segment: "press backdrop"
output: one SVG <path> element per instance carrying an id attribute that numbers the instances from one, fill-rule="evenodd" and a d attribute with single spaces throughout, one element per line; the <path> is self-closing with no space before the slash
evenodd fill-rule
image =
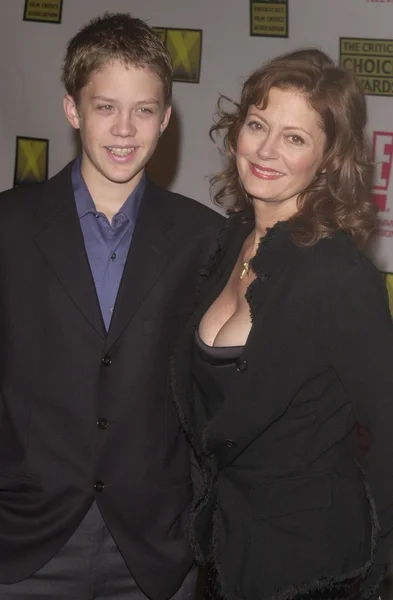
<path id="1" fill-rule="evenodd" d="M 380 227 L 373 244 L 373 258 L 382 272 L 393 272 L 393 38 L 393 0 L 287 0 L 273 2 L 242 0 L 65 0 L 41 1 L 0 0 L 0 153 L 0 189 L 6 189 L 16 184 L 43 179 L 56 173 L 78 153 L 76 140 L 63 114 L 62 103 L 63 90 L 60 80 L 60 68 L 66 43 L 88 20 L 107 10 L 128 11 L 157 28 L 170 50 L 175 67 L 174 114 L 170 127 L 160 141 L 158 152 L 150 167 L 151 174 L 157 181 L 206 204 L 210 203 L 208 177 L 220 168 L 220 156 L 208 136 L 218 94 L 223 93 L 237 100 L 243 79 L 264 61 L 283 52 L 306 46 L 317 46 L 357 72 L 367 94 L 369 113 L 369 134 L 376 164 L 373 198 L 379 207 Z"/>

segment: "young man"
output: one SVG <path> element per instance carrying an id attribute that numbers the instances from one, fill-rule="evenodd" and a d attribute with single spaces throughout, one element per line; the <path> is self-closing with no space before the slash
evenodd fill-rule
<path id="1" fill-rule="evenodd" d="M 143 171 L 171 114 L 171 61 L 161 41 L 145 23 L 126 14 L 107 14 L 90 22 L 69 43 L 62 72 L 67 92 L 63 103 L 68 122 L 81 133 L 82 155 L 52 179 L 39 185 L 10 190 L 0 195 L 0 334 L 1 340 L 0 407 L 0 600 L 38 598 L 75 599 L 192 600 L 196 575 L 186 534 L 187 508 L 191 500 L 189 451 L 173 408 L 168 383 L 168 355 L 195 299 L 199 267 L 207 260 L 223 218 L 194 201 L 154 186 Z"/>

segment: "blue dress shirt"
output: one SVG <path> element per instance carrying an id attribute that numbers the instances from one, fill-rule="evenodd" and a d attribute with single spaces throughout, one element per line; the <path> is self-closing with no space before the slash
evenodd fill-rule
<path id="1" fill-rule="evenodd" d="M 102 213 L 97 211 L 95 205 L 81 173 L 81 156 L 73 163 L 72 174 L 72 183 L 76 205 L 88 258 L 95 285 L 105 327 L 108 331 L 118 291 L 136 223 L 136 219 L 146 184 L 145 174 L 117 213 L 113 217 L 112 222 Z"/>

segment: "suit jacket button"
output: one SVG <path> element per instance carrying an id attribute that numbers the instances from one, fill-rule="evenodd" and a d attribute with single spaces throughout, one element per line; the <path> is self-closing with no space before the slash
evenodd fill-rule
<path id="1" fill-rule="evenodd" d="M 111 365 L 112 361 L 112 360 L 111 356 L 107 355 L 102 358 L 102 364 L 107 367 Z"/>
<path id="2" fill-rule="evenodd" d="M 247 370 L 248 364 L 246 360 L 244 360 L 238 359 L 236 362 L 236 368 L 238 372 L 243 372 Z"/>
<path id="3" fill-rule="evenodd" d="M 96 481 L 94 485 L 94 489 L 98 492 L 102 492 L 104 489 L 105 485 L 102 481 L 98 480 L 99 481 Z"/>
<path id="4" fill-rule="evenodd" d="M 100 430 L 106 430 L 109 425 L 109 423 L 108 419 L 104 418 L 99 418 L 97 422 L 97 425 Z"/>
<path id="5" fill-rule="evenodd" d="M 225 445 L 229 448 L 237 447 L 235 446 L 237 445 L 235 441 L 230 439 L 226 439 L 225 441 Z"/>

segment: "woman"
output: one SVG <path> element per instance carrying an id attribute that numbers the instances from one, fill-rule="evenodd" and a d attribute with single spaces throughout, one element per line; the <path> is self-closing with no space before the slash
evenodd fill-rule
<path id="1" fill-rule="evenodd" d="M 223 145 L 227 158 L 226 169 L 213 180 L 224 183 L 215 195 L 219 202 L 232 196 L 227 225 L 216 253 L 205 271 L 198 304 L 172 356 L 172 385 L 179 414 L 203 475 L 203 484 L 194 502 L 190 530 L 199 562 L 209 564 L 205 598 L 261 600 L 265 598 L 365 598 L 377 590 L 390 554 L 388 533 L 393 524 L 393 331 L 383 279 L 361 250 L 375 225 L 376 213 L 368 197 L 371 171 L 364 135 L 366 112 L 364 96 L 352 73 L 333 64 L 321 51 L 310 49 L 278 57 L 251 75 L 244 86 L 240 102 L 230 114 L 222 110 L 212 133 L 224 132 Z M 357 429 L 368 432 L 369 444 L 361 467 Z"/>

